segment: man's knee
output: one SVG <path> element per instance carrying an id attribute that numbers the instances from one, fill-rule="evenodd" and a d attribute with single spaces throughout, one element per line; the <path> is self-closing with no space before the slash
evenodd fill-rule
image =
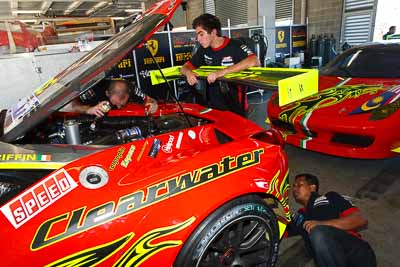
<path id="1" fill-rule="evenodd" d="M 312 246 L 314 250 L 318 250 L 320 249 L 322 250 L 329 249 L 329 247 L 334 241 L 332 234 L 331 227 L 327 226 L 319 225 L 313 228 L 309 235 L 310 240 Z"/>

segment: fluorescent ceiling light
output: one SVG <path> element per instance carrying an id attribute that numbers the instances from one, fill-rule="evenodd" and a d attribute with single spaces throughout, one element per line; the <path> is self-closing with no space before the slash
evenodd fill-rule
<path id="1" fill-rule="evenodd" d="M 83 3 L 82 1 L 75 1 L 71 3 L 67 8 L 64 13 L 66 15 L 70 14 L 71 13 Z"/>
<path id="2" fill-rule="evenodd" d="M 14 14 L 32 14 L 41 13 L 41 10 L 15 10 L 11 12 Z"/>
<path id="3" fill-rule="evenodd" d="M 124 11 L 128 13 L 141 12 L 144 10 L 140 9 L 125 9 Z"/>
<path id="4" fill-rule="evenodd" d="M 25 22 L 37 22 L 37 20 L 35 19 L 22 19 L 24 20 L 20 20 L 18 21 Z"/>
<path id="5" fill-rule="evenodd" d="M 91 14 L 97 10 L 107 5 L 108 3 L 108 5 L 112 5 L 111 1 L 110 3 L 106 1 L 101 1 L 103 2 L 100 2 L 87 11 L 86 10 L 86 15 L 90 15 Z"/>

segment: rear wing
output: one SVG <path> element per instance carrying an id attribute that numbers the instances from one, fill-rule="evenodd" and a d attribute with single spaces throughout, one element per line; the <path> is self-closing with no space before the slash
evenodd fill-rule
<path id="1" fill-rule="evenodd" d="M 242 71 L 228 74 L 223 77 L 218 79 L 219 81 L 230 82 L 255 87 L 266 90 L 278 90 L 279 96 L 279 106 L 285 105 L 315 94 L 318 92 L 318 70 L 312 69 L 300 69 L 278 68 L 253 67 Z M 170 67 L 162 70 L 168 81 L 185 78 L 180 72 L 181 66 L 176 67 Z M 225 68 L 221 66 L 203 66 L 192 71 L 198 74 L 200 79 L 206 79 L 209 73 Z M 150 72 L 152 85 L 160 84 L 165 82 L 159 70 L 154 70 Z"/>

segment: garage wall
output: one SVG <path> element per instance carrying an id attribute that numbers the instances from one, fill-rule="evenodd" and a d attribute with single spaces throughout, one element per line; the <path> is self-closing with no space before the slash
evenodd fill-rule
<path id="1" fill-rule="evenodd" d="M 325 33 L 329 34 L 334 34 L 335 40 L 340 40 L 343 6 L 343 0 L 306 0 L 306 16 L 308 19 L 308 38 L 310 39 L 313 33 L 317 36 Z M 301 0 L 294 0 L 294 24 L 301 24 Z"/>
<path id="2" fill-rule="evenodd" d="M 340 40 L 340 34 L 342 17 L 343 7 L 343 0 L 308 0 L 307 3 L 308 28 L 309 38 L 310 38 L 312 34 L 325 34 L 323 33 L 333 34 L 336 40 Z M 300 3 L 302 2 L 296 0 Z"/>
<path id="3" fill-rule="evenodd" d="M 192 29 L 192 21 L 198 16 L 204 13 L 204 9 L 203 0 L 188 0 L 187 19 L 187 25 L 188 29 Z"/>
<path id="4" fill-rule="evenodd" d="M 191 24 L 194 19 L 198 16 L 204 13 L 204 0 L 188 0 L 188 5 L 187 26 L 190 30 L 191 28 Z M 248 11 L 247 9 L 248 25 L 251 26 L 259 24 L 262 25 L 262 21 L 259 21 L 259 7 L 258 0 L 248 0 L 247 3 Z M 225 4 L 230 4 L 230 0 L 227 0 Z"/>

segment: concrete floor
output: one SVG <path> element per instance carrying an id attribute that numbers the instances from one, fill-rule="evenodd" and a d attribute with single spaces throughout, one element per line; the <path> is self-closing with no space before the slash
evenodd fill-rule
<path id="1" fill-rule="evenodd" d="M 298 173 L 308 172 L 318 176 L 320 180 L 320 192 L 336 191 L 352 198 L 353 204 L 359 207 L 369 221 L 368 229 L 361 231 L 363 238 L 367 240 L 376 252 L 378 266 L 400 266 L 400 260 L 398 260 L 400 233 L 400 157 L 384 160 L 359 160 L 336 157 L 305 150 L 287 144 L 285 150 L 289 158 L 290 180 L 292 184 L 294 176 Z M 280 247 L 280 255 L 277 266 L 279 267 L 314 266 L 312 260 L 306 257 L 302 241 L 297 236 L 282 240 Z M 266 114 L 266 103 L 270 95 L 267 93 L 262 96 L 258 94 L 249 94 L 249 103 L 253 110 L 249 115 L 249 119 L 264 127 L 268 128 L 264 121 Z M 299 207 L 291 198 L 289 202 L 291 211 L 296 211 Z"/>

